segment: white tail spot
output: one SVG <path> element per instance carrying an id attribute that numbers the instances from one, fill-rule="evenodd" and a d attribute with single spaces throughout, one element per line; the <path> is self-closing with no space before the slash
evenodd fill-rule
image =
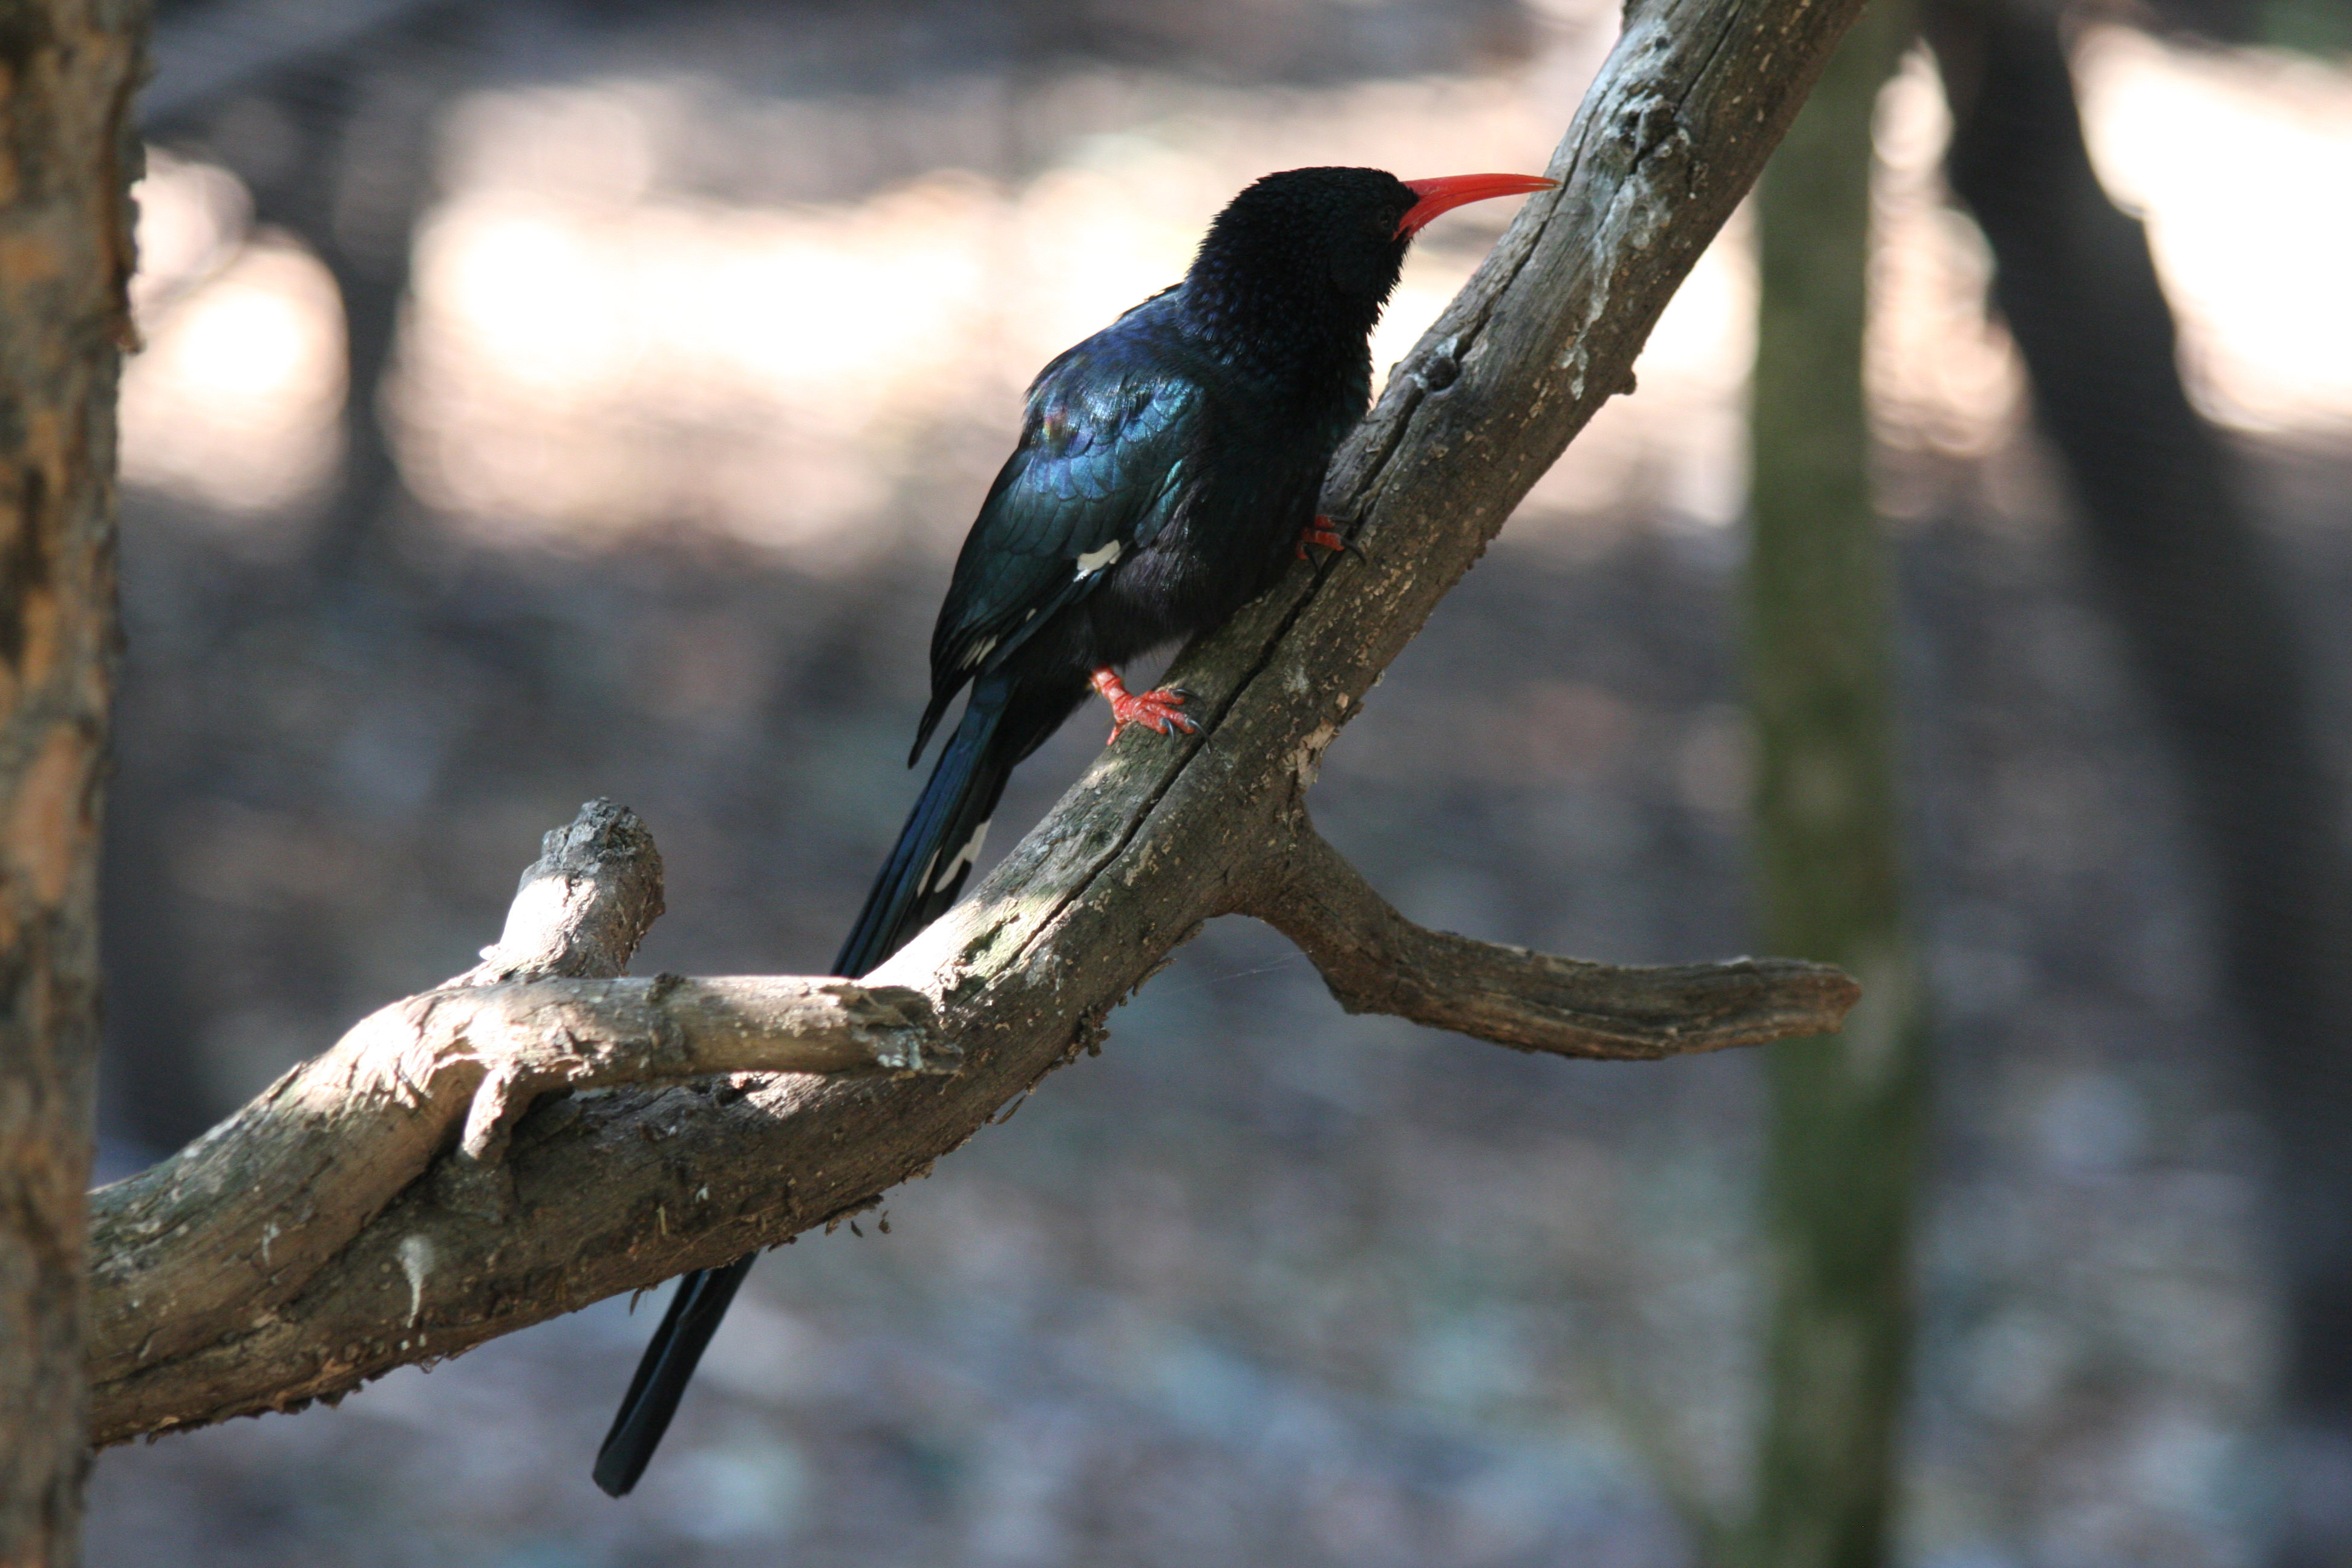
<path id="1" fill-rule="evenodd" d="M 937 876 L 929 879 L 928 887 L 934 890 L 948 885 L 974 863 L 982 847 L 991 823 L 983 819 L 962 847 Z"/>

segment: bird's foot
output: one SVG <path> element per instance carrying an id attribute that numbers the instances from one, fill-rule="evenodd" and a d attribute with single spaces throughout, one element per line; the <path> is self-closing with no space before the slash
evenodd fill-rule
<path id="1" fill-rule="evenodd" d="M 1338 552 L 1353 548 L 1345 538 L 1337 531 L 1329 517 L 1318 514 L 1301 530 L 1297 544 L 1297 559 L 1307 560 L 1309 546 Z"/>
<path id="2" fill-rule="evenodd" d="M 1196 731 L 1196 723 L 1180 710 L 1188 694 L 1178 689 L 1161 689 L 1137 695 L 1129 693 L 1118 674 L 1108 666 L 1094 670 L 1091 684 L 1110 704 L 1115 724 L 1108 740 L 1114 742 L 1129 725 L 1139 723 L 1163 735 L 1171 733 L 1171 726 L 1189 733 Z"/>

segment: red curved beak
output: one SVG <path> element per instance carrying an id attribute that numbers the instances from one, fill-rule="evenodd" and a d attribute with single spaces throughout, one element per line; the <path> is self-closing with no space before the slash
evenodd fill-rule
<path id="1" fill-rule="evenodd" d="M 1439 216 L 1462 205 L 1507 195 L 1522 195 L 1555 187 L 1559 182 L 1546 177 L 1505 174 L 1477 174 L 1403 182 L 1420 199 L 1402 217 L 1396 231 L 1399 237 L 1411 237 Z"/>

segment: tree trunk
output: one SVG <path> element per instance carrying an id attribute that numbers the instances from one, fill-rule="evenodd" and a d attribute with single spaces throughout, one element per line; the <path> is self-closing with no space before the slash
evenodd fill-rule
<path id="1" fill-rule="evenodd" d="M 1772 1274 L 1767 1400 L 1751 1546 L 1756 1568 L 1861 1568 L 1885 1561 L 1910 1326 L 1908 1243 L 1926 1093 L 1917 984 L 1900 909 L 1899 818 L 1895 797 L 1885 549 L 1871 498 L 1869 431 L 1862 380 L 1873 116 L 1878 92 L 1907 37 L 1907 11 L 1884 0 L 1857 22 L 1760 182 L 1761 309 L 1754 393 L 1753 542 L 1747 586 L 1751 703 L 1759 747 L 1756 839 L 1767 947 L 1845 965 L 1862 981 L 1865 999 L 1840 1035 L 1773 1047 L 1765 1220 Z"/>
<path id="2" fill-rule="evenodd" d="M 2280 1562 L 2352 1563 L 2352 1058 L 2345 1044 L 2352 1006 L 2352 868 L 2337 785 L 2326 763 L 2290 605 L 2242 503 L 2230 452 L 2190 406 L 2177 367 L 2175 327 L 2140 223 L 2110 203 L 2089 160 L 2060 35 L 2046 11 L 1996 0 L 1936 0 L 1926 15 L 1955 114 L 1948 177 L 1982 227 L 1998 264 L 1992 292 L 2032 377 L 2038 423 L 2064 459 L 2090 559 L 2185 773 L 2193 823 L 2210 859 L 2220 909 L 2224 981 L 2249 1029 L 2253 1084 L 2276 1146 L 2273 1194 L 2285 1283 L 2287 1342 L 2281 1390 L 2290 1436 Z"/>
<path id="3" fill-rule="evenodd" d="M 0 1565 L 66 1564 L 75 1562 L 89 1407 L 81 1359 L 85 1313 L 85 1210 L 98 1026 L 96 869 L 109 702 L 117 642 L 114 584 L 115 394 L 132 258 L 127 184 L 139 156 L 126 114 L 139 72 L 145 9 L 132 0 L 17 0 L 0 30 L 0 1404 L 8 1429 L 0 1448 Z"/>

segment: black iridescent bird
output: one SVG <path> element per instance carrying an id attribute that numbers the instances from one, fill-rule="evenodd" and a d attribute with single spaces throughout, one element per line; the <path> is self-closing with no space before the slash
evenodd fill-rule
<path id="1" fill-rule="evenodd" d="M 1328 458 L 1370 404 L 1371 365 L 1368 341 L 1417 231 L 1442 213 L 1469 202 L 1549 188 L 1553 180 L 1513 174 L 1476 174 L 1405 182 L 1380 170 L 1326 166 L 1267 174 L 1239 194 L 1215 219 L 1185 278 L 1051 362 L 1029 387 L 1020 443 L 996 479 L 960 554 L 931 642 L 932 696 L 918 729 L 910 766 L 952 700 L 969 686 L 967 706 L 834 965 L 838 975 L 863 975 L 956 900 L 1010 773 L 1095 690 L 1110 700 L 1116 737 L 1130 724 L 1191 730 L 1181 691 L 1127 692 L 1116 668 L 1157 647 L 1212 628 L 1271 583 L 1291 555 L 1343 542 L 1315 508 Z M 684 1276 L 599 1453 L 593 1478 L 612 1496 L 633 1488 L 668 1423 L 696 1364 L 754 1258 Z"/>

